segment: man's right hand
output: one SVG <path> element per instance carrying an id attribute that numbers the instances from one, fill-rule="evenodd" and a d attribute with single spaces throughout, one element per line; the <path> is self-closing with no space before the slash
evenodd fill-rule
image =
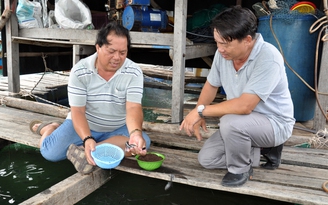
<path id="1" fill-rule="evenodd" d="M 200 127 L 206 132 L 208 132 L 206 125 L 206 122 L 204 118 L 201 119 L 201 120 L 194 124 L 196 125 L 193 126 L 194 134 L 199 142 L 200 141 L 203 139 L 201 134 L 200 131 Z"/>
<path id="2" fill-rule="evenodd" d="M 90 140 L 86 140 L 85 143 L 85 155 L 88 162 L 90 164 L 94 166 L 96 166 L 96 165 L 91 155 L 91 152 L 94 151 L 95 151 L 96 142 L 94 140 L 88 139 Z"/>
<path id="3" fill-rule="evenodd" d="M 205 119 L 200 117 L 197 111 L 197 109 L 193 109 L 185 118 L 182 122 L 179 129 L 181 130 L 185 130 L 185 131 L 189 137 L 190 136 L 195 135 L 198 140 L 200 141 L 202 138 L 201 134 L 200 133 L 200 129 L 199 129 L 201 126 L 206 133 L 207 131 Z"/>

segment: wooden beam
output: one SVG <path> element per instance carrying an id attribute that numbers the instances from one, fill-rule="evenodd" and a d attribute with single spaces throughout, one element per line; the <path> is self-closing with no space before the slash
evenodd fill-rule
<path id="1" fill-rule="evenodd" d="M 211 58 L 207 57 L 202 57 L 202 58 L 207 65 L 211 68 L 213 61 Z"/>
<path id="2" fill-rule="evenodd" d="M 18 24 L 16 15 L 11 15 L 9 20 L 6 24 L 6 44 L 7 62 L 8 84 L 8 90 L 13 93 L 19 93 L 20 91 L 20 73 L 19 58 L 16 57 L 19 56 L 19 48 L 18 44 L 12 42 L 11 40 L 12 36 L 14 36 L 18 35 Z M 6 0 L 4 1 L 5 5 L 5 8 L 8 9 L 12 6 L 10 0 Z"/>
<path id="3" fill-rule="evenodd" d="M 315 111 L 314 122 L 314 130 L 324 130 L 326 126 L 328 113 L 328 96 L 326 95 L 318 95 L 317 104 Z M 328 41 L 324 41 L 323 44 L 322 54 L 321 61 L 320 72 L 318 84 L 318 92 L 324 93 L 328 93 L 328 77 L 327 79 L 328 73 Z M 326 31 L 325 32 L 327 36 L 328 34 L 328 30 L 326 27 Z M 321 109 L 323 109 L 323 114 Z M 320 103 L 320 107 L 319 105 L 318 103 Z"/>
<path id="4" fill-rule="evenodd" d="M 186 60 L 191 59 L 205 57 L 210 56 L 214 56 L 215 52 L 217 48 L 218 47 L 214 44 L 196 44 L 192 46 L 187 46 L 186 49 L 186 56 L 185 58 Z"/>
<path id="5" fill-rule="evenodd" d="M 0 32 L 5 25 L 8 20 L 10 20 L 10 17 L 12 13 L 12 11 L 8 9 L 5 9 L 3 12 L 2 16 L 1 14 L 0 25 Z"/>
<path id="6" fill-rule="evenodd" d="M 17 37 L 17 39 L 22 38 L 40 40 L 57 40 L 58 42 L 70 40 L 70 41 L 75 42 L 80 45 L 94 45 L 98 31 L 99 30 L 83 30 L 83 32 L 78 29 L 63 29 L 41 28 L 33 28 L 29 29 L 20 29 L 18 35 L 12 35 Z M 160 33 L 144 32 L 140 32 L 130 31 L 131 40 L 131 44 L 142 45 L 142 44 L 149 45 L 158 45 L 173 46 L 173 33 Z M 190 41 L 186 41 L 186 36 L 184 36 L 184 40 L 187 45 L 193 45 L 193 42 Z"/>
<path id="7" fill-rule="evenodd" d="M 70 110 L 66 108 L 55 106 L 49 104 L 41 103 L 33 101 L 16 98 L 7 96 L 7 97 L 2 96 L 4 97 L 1 97 L 1 101 L 3 105 L 15 108 L 32 111 L 32 112 L 39 113 L 62 118 L 66 118 L 67 115 Z"/>
<path id="8" fill-rule="evenodd" d="M 175 7 L 174 12 L 175 10 L 174 20 L 175 24 L 174 33 L 173 49 L 174 53 L 173 58 L 173 68 L 172 91 L 172 103 L 171 107 L 172 113 L 172 122 L 180 122 L 183 118 L 184 85 L 185 77 L 184 79 L 185 67 L 186 43 L 186 28 L 187 10 L 187 6 L 188 0 L 182 0 L 180 1 L 175 1 Z"/>
<path id="9" fill-rule="evenodd" d="M 103 170 L 98 168 L 89 175 L 82 175 L 79 173 L 77 173 L 56 184 L 48 189 L 45 190 L 36 195 L 21 203 L 21 205 L 30 205 L 34 204 L 51 205 L 57 204 L 64 205 L 74 204 L 81 200 L 104 184 L 111 179 L 111 172 L 107 170 Z"/>
<path id="10" fill-rule="evenodd" d="M 71 51 L 67 51 L 65 52 L 20 52 L 19 55 L 21 57 L 34 57 L 51 56 L 57 56 L 68 55 L 72 55 L 72 52 Z"/>
<path id="11" fill-rule="evenodd" d="M 82 58 L 79 56 L 86 55 L 90 55 L 97 51 L 96 50 L 94 44 L 93 46 L 77 45 L 73 45 L 73 63 L 72 67 L 73 66 Z"/>
<path id="12" fill-rule="evenodd" d="M 39 46 L 50 47 L 71 47 L 71 46 L 79 43 L 80 44 L 84 44 L 88 45 L 91 43 L 83 42 L 73 42 L 67 41 L 49 40 L 37 39 L 21 37 L 14 36 L 12 37 L 12 41 L 13 43 L 22 44 L 26 44 Z"/>
<path id="13" fill-rule="evenodd" d="M 187 46 L 185 49 L 185 60 L 193 59 L 198 58 L 210 56 L 212 56 L 214 55 L 217 48 L 218 47 L 214 44 L 196 44 L 192 46 Z M 169 51 L 169 55 L 171 59 L 174 59 L 174 49 L 170 49 Z"/>

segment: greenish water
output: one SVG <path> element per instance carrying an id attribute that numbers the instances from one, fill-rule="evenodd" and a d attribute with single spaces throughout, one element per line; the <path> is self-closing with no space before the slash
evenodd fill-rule
<path id="1" fill-rule="evenodd" d="M 76 204 L 81 205 L 86 205 L 91 204 L 95 205 L 108 204 L 133 205 L 216 205 L 220 204 L 227 205 L 286 205 L 290 203 L 287 203 L 270 200 L 262 198 L 219 191 L 209 189 L 201 188 L 175 183 L 173 185 L 169 190 L 165 191 L 166 181 L 135 175 L 123 172 L 115 172 L 112 179 L 107 183 L 91 194 Z"/>
<path id="2" fill-rule="evenodd" d="M 142 104 L 144 107 L 150 107 L 167 108 L 171 108 L 171 95 L 172 97 L 171 91 L 158 89 L 156 88 L 144 88 L 144 95 L 143 99 Z"/>
<path id="3" fill-rule="evenodd" d="M 67 160 L 55 163 L 46 160 L 40 155 L 39 149 L 15 143 L 3 148 L 0 152 L 0 205 L 14 204 L 18 204 L 59 182 L 77 172 L 73 165 Z"/>
<path id="4" fill-rule="evenodd" d="M 166 90 L 154 88 L 146 88 L 148 87 L 144 88 L 144 96 L 142 101 L 142 105 L 145 107 L 149 107 L 166 108 L 171 108 L 172 100 L 172 91 L 170 90 Z M 184 101 L 187 101 L 193 98 L 195 98 L 199 96 L 195 94 L 184 94 Z"/>

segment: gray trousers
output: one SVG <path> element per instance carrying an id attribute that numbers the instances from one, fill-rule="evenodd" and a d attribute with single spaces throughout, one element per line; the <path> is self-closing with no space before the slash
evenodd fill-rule
<path id="1" fill-rule="evenodd" d="M 228 169 L 229 172 L 236 174 L 247 172 L 251 166 L 255 167 L 260 165 L 260 147 L 273 147 L 275 144 L 275 138 L 272 126 L 270 122 L 266 116 L 255 112 L 248 115 L 238 115 L 232 114 L 224 115 L 220 120 L 220 129 L 213 134 L 210 138 L 206 140 L 198 155 L 199 163 L 204 167 L 210 169 Z"/>

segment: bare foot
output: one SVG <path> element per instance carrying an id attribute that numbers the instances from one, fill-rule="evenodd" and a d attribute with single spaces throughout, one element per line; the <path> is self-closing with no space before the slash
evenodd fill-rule
<path id="1" fill-rule="evenodd" d="M 41 137 L 39 143 L 39 147 L 41 147 L 43 140 L 48 136 L 56 129 L 60 126 L 60 123 L 58 122 L 51 122 L 49 123 L 37 123 L 35 124 L 31 127 L 30 128 L 33 132 L 41 135 Z M 39 129 L 41 130 L 38 130 Z"/>
<path id="2" fill-rule="evenodd" d="M 60 126 L 60 124 L 56 122 L 53 122 L 49 124 L 43 126 L 40 131 L 40 134 L 42 137 L 44 133 L 47 132 L 51 131 L 50 133 L 54 130 Z M 35 124 L 32 128 L 33 132 L 36 132 L 37 131 L 39 127 L 42 123 L 37 123 L 39 124 Z"/>

